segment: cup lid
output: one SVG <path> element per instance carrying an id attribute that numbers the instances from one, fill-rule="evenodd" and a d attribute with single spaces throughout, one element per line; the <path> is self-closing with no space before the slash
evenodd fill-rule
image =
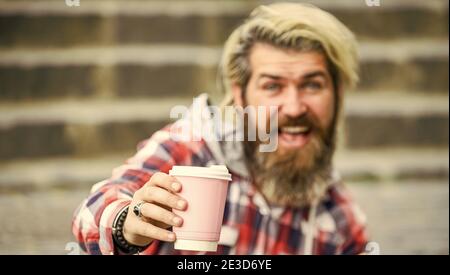
<path id="1" fill-rule="evenodd" d="M 208 241 L 191 240 L 187 240 L 177 239 L 174 244 L 174 249 L 181 250 L 202 251 L 216 252 L 217 250 L 218 242 Z"/>
<path id="2" fill-rule="evenodd" d="M 212 165 L 208 167 L 186 166 L 173 166 L 171 170 L 169 171 L 169 175 L 174 176 L 184 176 L 201 177 L 217 179 L 226 180 L 231 181 L 231 175 L 225 165 Z"/>

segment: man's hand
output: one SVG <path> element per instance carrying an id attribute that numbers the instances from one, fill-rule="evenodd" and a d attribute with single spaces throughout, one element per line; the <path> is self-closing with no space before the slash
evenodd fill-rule
<path id="1" fill-rule="evenodd" d="M 187 206 L 187 202 L 176 194 L 181 190 L 182 186 L 175 178 L 164 173 L 159 172 L 154 174 L 151 178 L 142 188 L 135 192 L 124 225 L 123 233 L 126 240 L 131 244 L 139 246 L 144 246 L 150 244 L 154 239 L 172 242 L 176 239 L 175 233 L 166 230 L 172 226 L 181 226 L 183 219 L 171 212 L 172 207 L 179 210 L 185 210 Z M 145 202 L 140 206 L 142 217 L 138 217 L 132 212 L 133 207 L 141 202 Z"/>

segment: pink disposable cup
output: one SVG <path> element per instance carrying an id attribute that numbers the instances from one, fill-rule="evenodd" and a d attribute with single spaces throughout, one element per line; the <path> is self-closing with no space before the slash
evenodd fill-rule
<path id="1" fill-rule="evenodd" d="M 180 211 L 173 208 L 173 212 L 183 218 L 183 223 L 181 227 L 173 227 L 173 231 L 177 237 L 174 248 L 182 250 L 207 251 L 217 251 L 217 244 L 220 237 L 220 232 L 222 224 L 225 204 L 227 195 L 228 183 L 232 178 L 225 166 L 221 165 L 214 165 L 209 167 L 174 166 L 169 174 L 175 177 L 182 185 L 182 189 L 179 195 L 188 201 L 188 208 L 184 211 Z"/>

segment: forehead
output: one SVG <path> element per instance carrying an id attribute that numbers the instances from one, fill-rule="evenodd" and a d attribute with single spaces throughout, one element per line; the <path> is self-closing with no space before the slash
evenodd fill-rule
<path id="1" fill-rule="evenodd" d="M 288 49 L 281 49 L 268 44 L 256 43 L 252 49 L 249 58 L 250 63 L 253 74 L 256 75 L 263 73 L 269 73 L 280 74 L 287 76 L 297 77 L 312 71 L 316 71 L 321 70 L 325 72 L 327 71 L 327 67 L 326 60 L 323 54 L 319 52 L 304 52 Z"/>

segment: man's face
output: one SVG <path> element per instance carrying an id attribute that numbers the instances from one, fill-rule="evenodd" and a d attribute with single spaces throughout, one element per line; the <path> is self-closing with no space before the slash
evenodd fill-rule
<path id="1" fill-rule="evenodd" d="M 235 99 L 240 105 L 263 106 L 277 106 L 279 118 L 279 145 L 281 149 L 298 150 L 307 145 L 311 138 L 311 134 L 315 129 L 306 125 L 302 127 L 283 127 L 288 122 L 308 115 L 319 125 L 314 125 L 323 129 L 330 128 L 334 115 L 334 96 L 332 79 L 327 67 L 326 60 L 322 54 L 315 52 L 300 52 L 276 48 L 267 44 L 257 43 L 252 49 L 249 59 L 252 72 L 246 91 L 245 102 L 242 101 L 241 91 L 235 95 Z"/>
<path id="2" fill-rule="evenodd" d="M 333 83 L 324 55 L 317 52 L 302 52 L 277 48 L 266 44 L 258 43 L 253 46 L 249 58 L 252 73 L 245 92 L 245 97 L 239 87 L 233 87 L 234 99 L 237 105 L 246 106 L 276 106 L 278 110 L 278 147 L 276 151 L 271 153 L 255 152 L 255 143 L 246 143 L 245 147 L 251 147 L 251 158 L 256 158 L 255 163 L 261 162 L 259 166 L 255 164 L 256 173 L 266 173 L 262 180 L 299 182 L 301 177 L 309 179 L 328 164 L 333 150 L 334 136 L 335 99 Z M 278 189 L 282 188 L 284 184 L 288 190 L 288 186 L 292 182 L 278 184 Z"/>

